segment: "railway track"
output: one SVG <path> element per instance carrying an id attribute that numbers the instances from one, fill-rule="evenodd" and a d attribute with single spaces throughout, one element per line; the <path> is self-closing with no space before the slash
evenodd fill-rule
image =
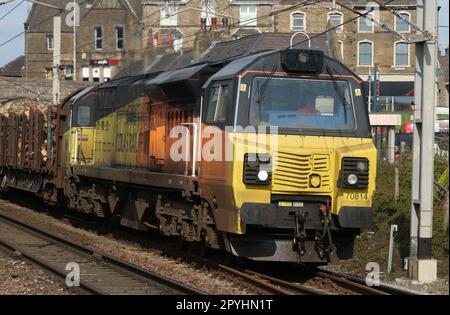
<path id="1" fill-rule="evenodd" d="M 154 295 L 163 294 L 169 295 L 192 294 L 206 294 L 201 291 L 152 272 L 143 269 L 111 256 L 93 250 L 85 246 L 19 221 L 0 213 L 0 245 L 14 252 L 20 253 L 23 257 L 32 262 L 65 279 L 67 274 L 66 267 L 69 262 L 76 262 L 80 269 L 80 288 L 88 293 L 105 295 L 110 294 L 136 294 L 143 295 L 150 294 Z"/>
<path id="2" fill-rule="evenodd" d="M 336 284 L 336 286 L 344 289 L 351 294 L 374 295 L 413 295 L 417 293 L 385 285 L 374 287 L 367 286 L 364 280 L 356 277 L 326 270 L 318 268 L 312 268 L 297 264 L 288 264 L 283 268 L 290 268 L 286 271 L 284 276 L 274 272 L 272 267 L 254 268 L 258 265 L 249 264 L 239 265 L 221 263 L 221 260 L 206 258 L 192 255 L 192 253 L 175 251 L 169 246 L 160 246 L 162 242 L 158 242 L 158 249 L 173 257 L 182 258 L 220 270 L 243 280 L 252 286 L 255 287 L 268 294 L 287 295 L 318 295 L 339 294 L 330 286 L 318 286 L 305 283 L 304 279 L 298 279 L 294 275 L 304 274 L 308 274 L 310 279 L 315 277 L 325 279 Z M 67 214 L 63 217 L 68 218 L 71 223 L 76 222 L 81 225 L 97 230 L 99 226 L 95 224 L 90 224 L 84 220 L 76 216 L 67 216 Z M 131 237 L 131 242 L 140 242 L 142 239 L 142 235 L 120 231 L 120 238 L 126 238 Z M 104 257 L 102 261 L 113 261 L 118 259 L 98 253 L 96 255 L 91 249 L 83 248 L 82 251 L 86 254 L 91 256 Z M 145 247 L 152 247 L 156 244 L 139 243 Z M 190 292 L 187 289 L 186 293 L 199 294 L 204 292 Z M 4 215 L 0 214 L 0 225 Z M 120 261 L 123 264 L 129 265 L 127 262 Z M 62 272 L 63 276 L 65 277 L 66 272 Z M 2 243 L 1 236 L 0 237 L 0 244 Z M 76 243 L 76 246 L 83 246 Z"/>
<path id="3" fill-rule="evenodd" d="M 295 281 L 290 281 L 262 272 L 258 272 L 253 270 L 247 269 L 242 270 L 223 265 L 219 265 L 220 268 L 233 273 L 244 278 L 265 290 L 273 292 L 274 294 L 291 295 L 327 295 L 336 294 L 332 288 L 322 288 Z M 326 279 L 336 284 L 337 286 L 346 290 L 350 293 L 364 295 L 417 295 L 421 293 L 382 284 L 375 286 L 368 286 L 363 279 L 352 276 L 324 270 L 320 269 L 316 269 L 312 271 L 316 277 Z"/>
<path id="4" fill-rule="evenodd" d="M 326 295 L 330 294 L 325 291 L 305 285 L 297 283 L 293 283 L 277 278 L 269 276 L 265 274 L 254 271 L 248 270 L 241 270 L 237 268 L 219 264 L 217 267 L 225 271 L 236 275 L 244 279 L 254 285 L 270 293 L 281 295 Z"/>
<path id="5" fill-rule="evenodd" d="M 419 295 L 420 293 L 391 286 L 383 284 L 376 286 L 368 286 L 365 281 L 365 280 L 357 277 L 340 273 L 325 270 L 321 269 L 317 269 L 316 274 L 321 277 L 327 278 L 341 286 L 348 289 L 360 294 L 367 295 Z"/>

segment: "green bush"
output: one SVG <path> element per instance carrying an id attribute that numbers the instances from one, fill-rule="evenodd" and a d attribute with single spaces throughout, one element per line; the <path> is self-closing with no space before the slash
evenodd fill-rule
<path id="1" fill-rule="evenodd" d="M 396 236 L 396 247 L 394 255 L 394 276 L 403 275 L 401 266 L 404 258 L 409 256 L 410 230 L 411 192 L 412 168 L 411 154 L 403 154 L 400 160 L 394 165 L 384 161 L 378 161 L 377 172 L 376 190 L 373 201 L 374 221 L 373 236 L 369 237 L 368 233 L 363 233 L 355 243 L 355 259 L 353 259 L 349 267 L 363 271 L 366 263 L 372 261 L 379 263 L 382 270 L 386 270 L 388 253 L 390 224 L 398 224 L 398 232 Z M 438 271 L 441 275 L 448 275 L 448 234 L 444 224 L 444 202 L 437 199 L 439 195 L 435 193 L 435 200 L 433 222 L 433 257 L 439 260 Z M 434 166 L 435 178 L 439 179 L 448 167 L 448 159 L 441 157 L 436 157 Z M 399 168 L 399 197 L 395 201 L 395 185 L 394 181 L 395 167 Z"/>

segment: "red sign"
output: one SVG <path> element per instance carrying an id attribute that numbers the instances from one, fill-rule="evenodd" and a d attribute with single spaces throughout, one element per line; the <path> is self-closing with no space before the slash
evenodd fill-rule
<path id="1" fill-rule="evenodd" d="M 90 60 L 90 64 L 93 65 L 118 65 L 120 61 L 116 59 L 103 59 L 101 60 Z"/>
<path id="2" fill-rule="evenodd" d="M 117 65 L 119 64 L 119 60 L 115 59 L 109 59 L 107 60 L 110 66 L 111 65 Z"/>

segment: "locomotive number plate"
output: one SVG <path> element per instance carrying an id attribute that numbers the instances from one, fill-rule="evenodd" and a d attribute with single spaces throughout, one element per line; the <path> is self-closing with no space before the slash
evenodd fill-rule
<path id="1" fill-rule="evenodd" d="M 351 192 L 349 193 L 344 193 L 345 199 L 348 200 L 368 200 L 368 193 L 361 193 Z"/>

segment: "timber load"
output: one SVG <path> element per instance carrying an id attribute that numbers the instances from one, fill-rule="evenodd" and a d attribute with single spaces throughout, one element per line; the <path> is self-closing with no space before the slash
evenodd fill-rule
<path id="1" fill-rule="evenodd" d="M 50 171 L 52 162 L 52 152 L 49 152 L 48 139 L 48 114 L 49 107 L 43 103 L 35 100 L 24 98 L 12 99 L 0 104 L 0 164 L 4 168 L 19 169 L 34 172 L 45 172 Z"/>

